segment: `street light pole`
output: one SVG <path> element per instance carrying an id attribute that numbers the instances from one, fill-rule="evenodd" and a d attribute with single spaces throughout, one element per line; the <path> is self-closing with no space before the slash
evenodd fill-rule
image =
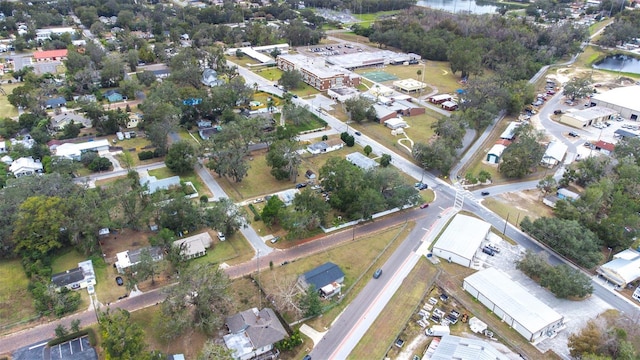
<path id="1" fill-rule="evenodd" d="M 609 253 L 607 258 L 607 262 L 609 261 L 611 256 L 612 250 L 612 248 L 610 247 L 608 247 Z"/>

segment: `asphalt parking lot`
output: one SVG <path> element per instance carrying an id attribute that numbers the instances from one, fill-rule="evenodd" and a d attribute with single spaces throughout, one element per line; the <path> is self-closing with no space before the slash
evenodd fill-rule
<path id="1" fill-rule="evenodd" d="M 98 358 L 96 351 L 90 346 L 88 337 L 84 336 L 49 348 L 46 347 L 46 342 L 41 343 L 22 348 L 16 351 L 12 355 L 12 359 L 17 360 L 97 360 Z"/>

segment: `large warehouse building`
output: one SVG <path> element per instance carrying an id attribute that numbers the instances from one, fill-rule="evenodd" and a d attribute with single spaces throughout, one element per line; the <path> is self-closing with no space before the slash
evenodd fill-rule
<path id="1" fill-rule="evenodd" d="M 487 239 L 491 226 L 490 224 L 479 219 L 469 216 L 457 214 L 437 240 L 432 250 L 433 254 L 448 261 L 453 262 L 466 267 L 471 267 L 476 253 L 483 240 Z"/>
<path id="2" fill-rule="evenodd" d="M 591 126 L 597 123 L 603 123 L 608 120 L 611 120 L 617 113 L 615 110 L 608 108 L 598 106 L 594 106 L 586 109 L 568 112 L 562 114 L 559 121 L 570 126 L 577 128 L 584 128 L 588 126 Z"/>
<path id="3" fill-rule="evenodd" d="M 623 118 L 636 121 L 639 120 L 640 114 L 640 102 L 637 100 L 640 99 L 640 85 L 638 86 L 632 86 L 613 89 L 601 94 L 595 94 L 591 99 L 591 106 L 597 106 L 609 108 L 619 113 Z"/>
<path id="4" fill-rule="evenodd" d="M 539 300 L 523 287 L 512 280 L 504 273 L 494 268 L 488 268 L 466 277 L 463 282 L 463 288 L 482 303 L 491 311 L 528 340 L 532 342 L 544 336 L 551 336 L 563 327 L 563 316 Z"/>

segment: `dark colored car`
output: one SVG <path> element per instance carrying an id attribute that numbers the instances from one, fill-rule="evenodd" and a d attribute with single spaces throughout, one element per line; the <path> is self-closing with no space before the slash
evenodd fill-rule
<path id="1" fill-rule="evenodd" d="M 561 110 L 554 110 L 554 114 L 557 115 L 559 115 L 563 113 L 563 111 Z"/>
<path id="2" fill-rule="evenodd" d="M 378 279 L 380 277 L 382 273 L 382 269 L 378 269 L 374 272 L 373 277 L 374 279 Z"/>
<path id="3" fill-rule="evenodd" d="M 427 203 L 425 203 L 419 206 L 421 207 L 419 208 L 424 209 L 429 207 L 429 204 Z"/>
<path id="4" fill-rule="evenodd" d="M 486 191 L 482 191 L 481 194 L 483 196 L 487 196 L 491 193 L 487 191 Z"/>
<path id="5" fill-rule="evenodd" d="M 115 279 L 116 282 L 118 286 L 123 286 L 124 284 L 123 278 L 119 276 L 118 275 Z"/>
<path id="6" fill-rule="evenodd" d="M 428 188 L 428 185 L 424 183 L 421 183 L 418 187 L 419 190 L 424 190 Z"/>
<path id="7" fill-rule="evenodd" d="M 495 255 L 495 251 L 492 249 L 488 247 L 483 247 L 482 250 L 482 252 L 487 254 L 491 256 L 493 256 Z"/>
<path id="8" fill-rule="evenodd" d="M 359 136 L 362 135 L 360 131 L 355 131 L 355 135 Z"/>
<path id="9" fill-rule="evenodd" d="M 300 184 L 296 184 L 296 188 L 299 189 L 306 187 L 308 185 L 305 183 L 298 183 Z"/>
<path id="10" fill-rule="evenodd" d="M 568 133 L 569 136 L 574 137 L 579 137 L 579 134 L 573 131 L 572 131 Z"/>
<path id="11" fill-rule="evenodd" d="M 304 356 L 303 360 L 310 360 L 312 359 L 310 355 L 308 355 L 308 354 Z"/>

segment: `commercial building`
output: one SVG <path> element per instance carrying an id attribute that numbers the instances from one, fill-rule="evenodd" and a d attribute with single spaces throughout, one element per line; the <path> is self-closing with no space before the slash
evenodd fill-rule
<path id="1" fill-rule="evenodd" d="M 327 58 L 326 61 L 328 64 L 351 70 L 369 67 L 378 67 L 386 65 L 399 65 L 407 63 L 416 64 L 421 58 L 421 56 L 416 54 L 410 53 L 409 54 L 399 53 L 387 50 L 378 50 L 380 51 L 366 52 L 361 52 L 332 56 Z"/>
<path id="2" fill-rule="evenodd" d="M 346 69 L 335 66 L 326 65 L 323 59 L 311 58 L 301 54 L 292 54 L 290 55 L 279 55 L 276 60 L 277 66 L 280 70 L 287 71 L 296 70 L 301 73 L 303 81 L 318 90 L 323 91 L 333 88 L 350 87 L 357 87 L 360 83 L 360 76 Z"/>
<path id="3" fill-rule="evenodd" d="M 408 125 L 405 121 L 400 118 L 393 118 L 388 120 L 384 121 L 385 126 L 393 130 L 401 128 L 406 128 Z"/>
<path id="4" fill-rule="evenodd" d="M 429 346 L 425 352 L 424 359 L 437 360 L 449 360 L 453 359 L 460 360 L 507 360 L 509 359 L 490 344 L 482 340 L 467 338 L 451 335 L 445 335 L 434 344 Z"/>
<path id="5" fill-rule="evenodd" d="M 488 268 L 464 278 L 463 288 L 484 305 L 492 312 L 529 341 L 533 342 L 544 336 L 552 336 L 563 327 L 564 317 L 535 297 L 531 292 L 515 282 L 502 272 L 494 268 Z"/>
<path id="6" fill-rule="evenodd" d="M 67 49 L 60 49 L 62 50 L 57 50 L 37 51 L 33 53 L 33 59 L 37 62 L 41 62 L 62 61 L 67 59 L 68 51 Z"/>
<path id="7" fill-rule="evenodd" d="M 354 88 L 346 87 L 340 88 L 333 88 L 327 90 L 327 96 L 332 99 L 342 103 L 348 100 L 359 96 L 360 91 Z"/>
<path id="8" fill-rule="evenodd" d="M 586 109 L 574 111 L 569 111 L 561 115 L 559 122 L 577 128 L 583 128 L 599 123 L 603 123 L 606 121 L 611 119 L 618 114 L 618 112 L 609 108 L 599 106 L 595 106 Z"/>
<path id="9" fill-rule="evenodd" d="M 460 214 L 457 214 L 438 238 L 432 250 L 433 254 L 448 261 L 467 267 L 471 267 L 474 261 L 475 255 L 482 242 L 488 238 L 491 227 L 491 224 L 474 217 Z"/>
<path id="10" fill-rule="evenodd" d="M 637 121 L 640 116 L 640 95 L 640 85 L 623 87 L 610 90 L 600 94 L 594 94 L 591 99 L 591 106 L 597 106 L 611 109 L 620 114 L 620 116 L 626 119 Z"/>

